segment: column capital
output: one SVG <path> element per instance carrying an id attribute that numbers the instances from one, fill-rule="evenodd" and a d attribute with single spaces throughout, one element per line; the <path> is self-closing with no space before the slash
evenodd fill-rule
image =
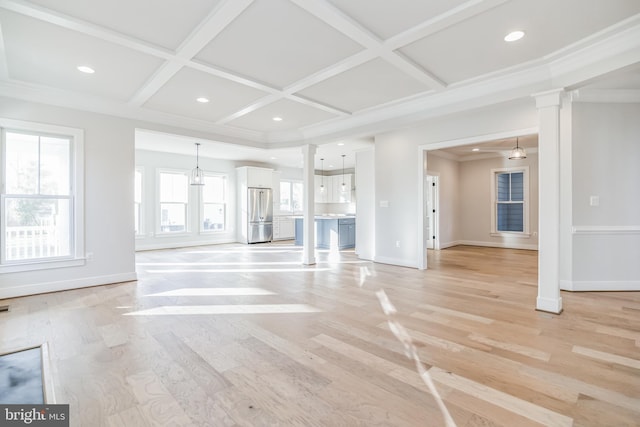
<path id="1" fill-rule="evenodd" d="M 565 92 L 565 88 L 560 88 L 547 91 L 535 93 L 531 95 L 536 101 L 536 106 L 538 109 L 547 107 L 556 106 L 560 106 L 562 98 L 562 96 Z"/>

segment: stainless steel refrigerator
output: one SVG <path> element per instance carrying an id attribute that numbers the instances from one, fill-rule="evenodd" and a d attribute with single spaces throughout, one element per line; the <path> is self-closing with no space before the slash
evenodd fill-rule
<path id="1" fill-rule="evenodd" d="M 272 213 L 273 209 L 272 193 L 271 189 L 259 188 L 248 188 L 248 205 L 247 214 L 248 225 L 247 242 L 251 243 L 268 242 L 272 241 L 273 233 L 273 224 L 272 226 L 273 217 Z"/>

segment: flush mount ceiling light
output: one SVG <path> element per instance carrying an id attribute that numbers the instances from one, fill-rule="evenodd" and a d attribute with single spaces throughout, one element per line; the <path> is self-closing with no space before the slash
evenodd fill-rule
<path id="1" fill-rule="evenodd" d="M 281 117 L 273 117 L 273 121 L 279 122 L 283 120 Z"/>
<path id="2" fill-rule="evenodd" d="M 87 74 L 91 74 L 95 73 L 95 70 L 89 66 L 81 65 L 82 66 L 78 66 L 77 69 L 79 71 Z"/>
<path id="3" fill-rule="evenodd" d="M 344 142 L 340 142 L 336 144 L 339 146 L 344 146 Z"/>
<path id="4" fill-rule="evenodd" d="M 199 167 L 199 147 L 200 143 L 195 143 L 196 147 L 196 167 L 191 171 L 190 180 L 190 185 L 199 186 L 204 185 L 204 176 L 203 172 Z"/>
<path id="5" fill-rule="evenodd" d="M 322 194 L 325 190 L 324 181 L 324 168 L 323 166 L 324 158 L 321 158 L 321 182 L 320 191 Z"/>
<path id="6" fill-rule="evenodd" d="M 474 148 L 470 151 L 474 152 L 478 152 L 481 150 L 478 148 Z"/>
<path id="7" fill-rule="evenodd" d="M 520 147 L 519 146 L 519 142 L 517 137 L 516 142 L 516 147 L 513 148 L 510 153 L 509 158 L 510 160 L 514 160 L 525 159 L 526 157 L 526 152 L 524 148 Z"/>
<path id="8" fill-rule="evenodd" d="M 525 33 L 524 32 L 520 30 L 516 30 L 511 32 L 504 37 L 505 42 L 513 42 L 519 40 L 524 37 Z"/>
<path id="9" fill-rule="evenodd" d="M 197 102 L 202 103 L 208 103 L 209 101 L 210 100 L 204 97 L 200 97 L 196 99 Z"/>

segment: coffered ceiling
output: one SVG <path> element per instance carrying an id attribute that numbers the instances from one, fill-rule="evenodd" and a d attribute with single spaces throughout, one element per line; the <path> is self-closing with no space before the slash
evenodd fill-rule
<path id="1" fill-rule="evenodd" d="M 0 0 L 0 95 L 9 96 L 156 122 L 215 134 L 221 143 L 226 139 L 271 149 L 305 141 L 334 142 L 343 138 L 365 136 L 400 125 L 407 116 L 418 118 L 438 114 L 443 106 L 461 108 L 471 99 L 494 96 L 500 100 L 531 95 L 531 91 L 571 86 L 640 61 L 640 1 L 636 0 L 319 0 L 120 0 L 98 1 L 76 0 Z M 525 31 L 524 39 L 507 44 L 503 36 L 514 30 Z M 95 74 L 83 74 L 76 69 L 82 65 L 94 68 Z M 595 71 L 585 72 L 592 64 Z"/>

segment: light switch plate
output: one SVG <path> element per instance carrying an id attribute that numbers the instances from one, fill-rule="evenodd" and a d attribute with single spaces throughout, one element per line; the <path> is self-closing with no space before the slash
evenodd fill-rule
<path id="1" fill-rule="evenodd" d="M 599 196 L 590 196 L 590 206 L 596 207 L 594 206 L 599 206 Z"/>

